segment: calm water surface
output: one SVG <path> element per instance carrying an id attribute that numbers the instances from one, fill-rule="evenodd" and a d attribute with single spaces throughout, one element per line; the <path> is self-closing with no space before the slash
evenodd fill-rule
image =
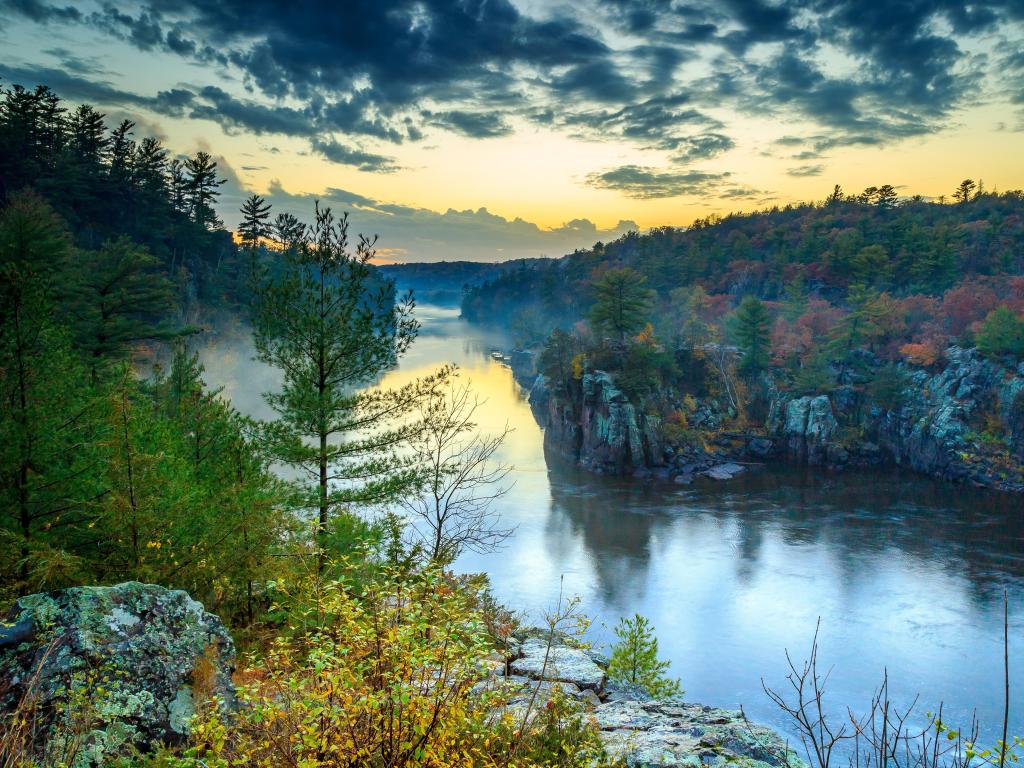
<path id="1" fill-rule="evenodd" d="M 682 680 L 689 700 L 729 707 L 743 706 L 753 718 L 788 730 L 761 690 L 761 679 L 775 687 L 785 685 L 785 649 L 802 660 L 821 617 L 821 658 L 833 667 L 828 693 L 835 712 L 865 708 L 885 668 L 899 700 L 921 694 L 922 712 L 944 702 L 948 722 L 966 722 L 975 707 L 988 737 L 996 738 L 1002 703 L 1002 618 L 1004 589 L 1010 598 L 1011 675 L 1020 698 L 1011 714 L 1011 731 L 1024 734 L 1024 500 L 986 494 L 907 475 L 853 473 L 829 475 L 772 467 L 727 483 L 702 482 L 690 486 L 601 478 L 544 455 L 542 434 L 508 368 L 489 358 L 491 348 L 507 346 L 503 337 L 459 321 L 457 310 L 426 305 L 417 310 L 424 328 L 412 351 L 384 383 L 396 384 L 453 361 L 487 402 L 479 418 L 481 429 L 493 432 L 508 423 L 513 427 L 502 458 L 515 466 L 515 488 L 497 505 L 505 520 L 518 526 L 514 536 L 500 552 L 462 557 L 458 569 L 489 572 L 497 597 L 535 621 L 556 603 L 562 575 L 567 593 L 579 595 L 594 624 L 590 633 L 595 644 L 606 644 L 619 617 L 639 612 L 650 618 L 657 630 L 662 653 Z"/>

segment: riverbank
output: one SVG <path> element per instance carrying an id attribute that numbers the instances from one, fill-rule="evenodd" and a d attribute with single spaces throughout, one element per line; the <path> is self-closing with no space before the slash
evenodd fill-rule
<path id="1" fill-rule="evenodd" d="M 596 473 L 667 478 L 686 485 L 699 475 L 725 481 L 741 473 L 747 465 L 775 461 L 839 470 L 846 468 L 902 468 L 947 481 L 1014 493 L 1024 492 L 1024 364 L 1011 368 L 982 357 L 976 350 L 952 347 L 945 352 L 946 365 L 935 371 L 904 364 L 896 369 L 900 377 L 885 398 L 867 393 L 853 382 L 835 387 L 829 394 L 802 395 L 781 391 L 767 375 L 760 380 L 762 419 L 751 419 L 743 429 L 736 426 L 736 417 L 722 397 L 699 396 L 684 390 L 659 392 L 656 397 L 638 398 L 627 395 L 608 371 L 584 371 L 577 380 L 554 387 L 536 368 L 536 350 L 513 350 L 506 355 L 513 374 L 530 393 L 531 410 L 544 431 L 546 447 Z M 864 365 L 881 365 L 880 361 L 865 360 Z"/>

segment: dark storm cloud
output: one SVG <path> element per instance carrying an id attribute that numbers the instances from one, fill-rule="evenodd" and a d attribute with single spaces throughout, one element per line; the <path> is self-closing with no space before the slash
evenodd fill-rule
<path id="1" fill-rule="evenodd" d="M 728 136 L 717 133 L 707 133 L 698 135 L 686 137 L 680 140 L 676 148 L 679 152 L 671 158 L 677 163 L 684 164 L 710 159 L 718 156 L 730 150 L 735 146 L 735 142 Z"/>
<path id="2" fill-rule="evenodd" d="M 59 69 L 43 67 L 33 68 L 0 65 L 0 78 L 10 83 L 30 88 L 39 85 L 46 85 L 64 98 L 112 106 L 144 108 L 166 115 L 179 116 L 183 113 L 183 107 L 192 100 L 192 92 L 176 90 L 162 91 L 151 97 L 143 96 L 122 90 L 103 80 L 88 78 L 73 73 L 73 66 Z"/>
<path id="3" fill-rule="evenodd" d="M 218 123 L 228 132 L 246 131 L 257 135 L 272 133 L 296 136 L 309 136 L 316 131 L 316 116 L 309 108 L 301 110 L 277 106 L 268 106 L 261 103 L 238 100 L 219 87 L 207 86 L 195 95 L 189 117 L 211 120 Z"/>
<path id="4" fill-rule="evenodd" d="M 640 199 L 662 198 L 711 193 L 724 180 L 730 177 L 729 173 L 716 173 L 700 171 L 664 172 L 646 167 L 634 165 L 627 165 L 598 173 L 592 173 L 587 178 L 587 183 L 594 188 L 619 191 L 629 197 Z"/>
<path id="5" fill-rule="evenodd" d="M 471 112 L 460 110 L 453 110 L 448 112 L 436 113 L 424 111 L 423 116 L 429 124 L 442 127 L 455 133 L 474 138 L 489 138 L 509 135 L 514 131 L 499 113 L 491 113 Z"/>
<path id="6" fill-rule="evenodd" d="M 64 21 L 79 21 L 82 17 L 81 12 L 72 6 L 61 6 L 37 0 L 0 0 L 0 10 L 23 16 L 35 22 Z"/>
<path id="7" fill-rule="evenodd" d="M 611 60 L 601 59 L 578 65 L 548 82 L 549 86 L 557 95 L 579 97 L 601 103 L 620 103 L 629 101 L 636 92 L 636 84 L 629 78 L 623 75 Z"/>
<path id="8" fill-rule="evenodd" d="M 344 145 L 332 140 L 323 140 L 314 138 L 310 143 L 313 150 L 331 162 L 355 167 L 362 171 L 378 173 L 390 173 L 399 169 L 392 158 Z"/>
<path id="9" fill-rule="evenodd" d="M 188 86 L 195 96 L 190 109 L 230 130 L 312 137 L 350 149 L 363 140 L 397 143 L 422 140 L 433 128 L 480 139 L 508 134 L 517 117 L 589 138 L 673 152 L 681 164 L 708 159 L 729 149 L 728 128 L 707 115 L 719 107 L 762 117 L 810 122 L 809 134 L 792 144 L 805 160 L 835 147 L 880 145 L 941 130 L 950 124 L 954 113 L 982 97 L 986 85 L 1009 101 L 1024 99 L 1011 63 L 1021 53 L 1024 4 L 1019 0 L 882 0 L 866 3 L 861 0 L 693 0 L 683 3 L 654 0 L 586 0 L 569 8 L 525 14 L 510 0 L 357 0 L 340 5 L 324 0 L 286 4 L 265 0 L 140 0 L 87 13 L 45 0 L 0 0 L 0 8 L 38 23 L 88 24 L 146 51 L 163 50 L 209 66 L 214 81 Z M 237 73 L 251 97 L 226 94 L 223 76 Z M 978 55 L 979 47 L 1000 54 Z"/>
<path id="10" fill-rule="evenodd" d="M 601 109 L 576 112 L 568 111 L 559 112 L 557 117 L 552 113 L 552 122 L 575 130 L 583 135 L 594 138 L 616 137 L 637 142 L 649 147 L 666 150 L 674 150 L 685 140 L 684 133 L 688 131 L 721 127 L 720 123 L 703 112 L 691 106 L 692 98 L 689 94 L 674 94 L 650 99 L 615 110 Z"/>

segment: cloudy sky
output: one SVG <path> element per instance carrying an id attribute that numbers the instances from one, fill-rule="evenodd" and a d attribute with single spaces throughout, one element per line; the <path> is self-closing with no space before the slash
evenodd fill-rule
<path id="1" fill-rule="evenodd" d="M 251 190 L 268 195 L 277 207 L 307 216 L 314 196 L 351 211 L 356 228 L 380 234 L 383 257 L 397 260 L 478 259 L 557 255 L 634 228 L 689 224 L 695 217 L 822 197 L 838 182 L 850 191 L 889 182 L 905 193 L 938 197 L 968 175 L 998 189 L 1024 187 L 1024 0 L 804 0 L 782 3 L 765 0 L 418 0 L 218 0 L 153 0 L 101 3 L 56 0 L 0 0 L 0 80 L 29 86 L 45 82 L 69 100 L 96 103 L 112 121 L 130 115 L 139 125 L 136 135 L 159 135 L 175 153 L 205 148 L 220 158 L 228 179 L 222 214 L 233 227 L 239 198 Z"/>

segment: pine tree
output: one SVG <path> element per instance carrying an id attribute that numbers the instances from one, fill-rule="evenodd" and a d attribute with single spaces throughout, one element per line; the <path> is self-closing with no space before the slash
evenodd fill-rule
<path id="1" fill-rule="evenodd" d="M 337 509 L 355 503 L 377 503 L 393 499 L 416 483 L 416 474 L 395 449 L 416 428 L 401 419 L 438 380 L 430 378 L 394 391 L 364 390 L 408 349 L 418 330 L 411 295 L 395 305 L 389 284 L 374 290 L 370 261 L 374 242 L 361 237 L 354 253 L 348 247 L 348 216 L 336 220 L 329 209 L 316 208 L 316 220 L 307 239 L 285 250 L 273 273 L 264 273 L 257 284 L 253 315 L 255 344 L 260 359 L 282 371 L 284 379 L 282 390 L 265 395 L 268 403 L 278 414 L 273 449 L 279 461 L 300 469 L 315 481 L 308 504 L 316 510 L 316 536 L 322 546 L 332 516 Z M 319 566 L 324 567 L 326 554 L 321 547 Z"/>
<path id="2" fill-rule="evenodd" d="M 261 196 L 253 194 L 244 202 L 240 211 L 243 217 L 238 229 L 238 233 L 242 244 L 252 252 L 255 253 L 261 239 L 268 237 L 271 233 L 270 227 L 266 222 L 270 215 L 271 205 Z"/>
<path id="3" fill-rule="evenodd" d="M 842 320 L 834 330 L 828 344 L 828 351 L 839 361 L 846 362 L 855 350 L 863 346 L 876 330 L 871 325 L 871 318 L 869 307 L 878 294 L 861 284 L 850 285 L 847 299 L 852 309 Z"/>
<path id="4" fill-rule="evenodd" d="M 739 368 L 743 373 L 752 376 L 765 369 L 769 363 L 770 341 L 770 316 L 767 309 L 759 299 L 748 295 L 742 301 L 734 314 L 732 324 L 732 332 L 741 353 Z"/>
<path id="5" fill-rule="evenodd" d="M 613 335 L 621 343 L 625 342 L 626 336 L 642 329 L 648 320 L 654 292 L 644 287 L 646 278 L 635 270 L 626 267 L 608 270 L 602 277 L 593 283 L 592 287 L 595 297 L 595 302 L 590 315 L 591 322 L 595 328 Z"/>
<path id="6" fill-rule="evenodd" d="M 893 210 L 896 206 L 898 196 L 894 187 L 888 183 L 878 188 L 875 203 L 880 210 Z"/>
<path id="7" fill-rule="evenodd" d="M 802 272 L 798 274 L 786 284 L 784 290 L 783 317 L 790 322 L 794 322 L 806 311 L 808 304 L 808 294 Z"/>
<path id="8" fill-rule="evenodd" d="M 658 660 L 658 642 L 650 622 L 639 613 L 632 618 L 622 618 L 614 630 L 617 640 L 613 647 L 607 673 L 610 680 L 638 686 L 654 697 L 661 698 L 682 696 L 684 692 L 678 679 L 669 678 L 664 674 L 670 666 L 670 662 Z"/>
<path id="9" fill-rule="evenodd" d="M 106 135 L 105 116 L 89 105 L 83 103 L 72 113 L 68 123 L 70 147 L 78 163 L 92 175 L 98 175 L 109 148 L 110 141 Z"/>
<path id="10" fill-rule="evenodd" d="M 166 193 L 167 185 L 167 151 L 158 139 L 146 136 L 136 147 L 132 161 L 132 177 L 135 184 L 151 198 L 151 204 L 161 201 Z"/>
<path id="11" fill-rule="evenodd" d="M 130 181 L 132 160 L 135 152 L 135 141 L 131 138 L 135 125 L 132 120 L 124 119 L 112 133 L 110 144 L 110 176 L 115 182 L 125 185 Z"/>
<path id="12" fill-rule="evenodd" d="M 958 186 L 954 193 L 954 199 L 956 199 L 958 203 L 965 204 L 970 201 L 977 186 L 975 182 L 971 179 L 964 179 Z"/>
<path id="13" fill-rule="evenodd" d="M 190 214 L 194 222 L 204 228 L 210 230 L 219 228 L 222 224 L 213 207 L 219 195 L 218 187 L 226 183 L 226 179 L 218 179 L 217 163 L 207 152 L 199 151 L 196 156 L 185 161 L 184 166 L 187 176 L 185 191 Z"/>
<path id="14" fill-rule="evenodd" d="M 793 378 L 793 390 L 801 394 L 808 395 L 827 394 L 835 388 L 835 376 L 824 354 L 819 353 L 811 356 L 803 362 Z"/>
<path id="15" fill-rule="evenodd" d="M 570 393 L 570 384 L 574 377 L 574 361 L 583 348 L 574 336 L 556 327 L 545 342 L 537 361 L 538 369 L 545 378 L 548 386 L 557 392 Z"/>
<path id="16" fill-rule="evenodd" d="M 306 226 L 302 223 L 292 214 L 282 212 L 277 215 L 271 227 L 272 235 L 280 247 L 286 250 L 296 248 L 306 237 Z"/>
<path id="17" fill-rule="evenodd" d="M 882 366 L 876 370 L 866 389 L 866 393 L 870 401 L 887 410 L 895 410 L 901 407 L 908 398 L 907 388 L 910 384 L 910 378 L 897 366 L 891 363 Z"/>
<path id="18" fill-rule="evenodd" d="M 104 360 L 116 360 L 122 358 L 133 344 L 145 341 L 167 340 L 188 332 L 169 321 L 175 302 L 173 286 L 163 273 L 158 260 L 125 237 L 105 243 L 99 251 L 83 251 L 73 265 L 73 271 L 68 277 L 66 310 L 72 320 L 77 344 L 90 359 L 94 369 Z"/>
<path id="19" fill-rule="evenodd" d="M 176 158 L 171 160 L 168 166 L 167 180 L 169 192 L 169 201 L 173 210 L 179 213 L 186 214 L 188 210 L 188 192 L 187 188 L 188 182 L 185 172 L 184 162 Z"/>
<path id="20" fill-rule="evenodd" d="M 90 504 L 102 495 L 105 488 L 95 480 L 98 476 L 96 450 L 103 438 L 92 389 L 64 330 L 54 322 L 52 308 L 41 280 L 24 265 L 10 263 L 0 266 L 0 402 L 5 403 L 0 424 L 0 549 L 0 569 L 21 595 L 39 588 L 63 586 L 79 577 L 78 564 L 94 515 Z"/>
<path id="21" fill-rule="evenodd" d="M 105 560 L 108 567 L 135 580 L 172 584 L 181 564 L 190 556 L 190 548 L 200 537 L 198 529 L 207 512 L 199 502 L 200 494 L 187 464 L 182 457 L 183 450 L 178 441 L 180 437 L 146 400 L 131 370 L 125 366 L 110 393 L 108 459 L 106 476 L 108 491 L 103 498 L 103 514 L 112 536 L 107 540 Z"/>
<path id="22" fill-rule="evenodd" d="M 1003 305 L 989 312 L 976 335 L 977 350 L 990 357 L 1012 356 L 1016 358 L 1024 358 L 1024 319 L 1008 307 Z"/>

